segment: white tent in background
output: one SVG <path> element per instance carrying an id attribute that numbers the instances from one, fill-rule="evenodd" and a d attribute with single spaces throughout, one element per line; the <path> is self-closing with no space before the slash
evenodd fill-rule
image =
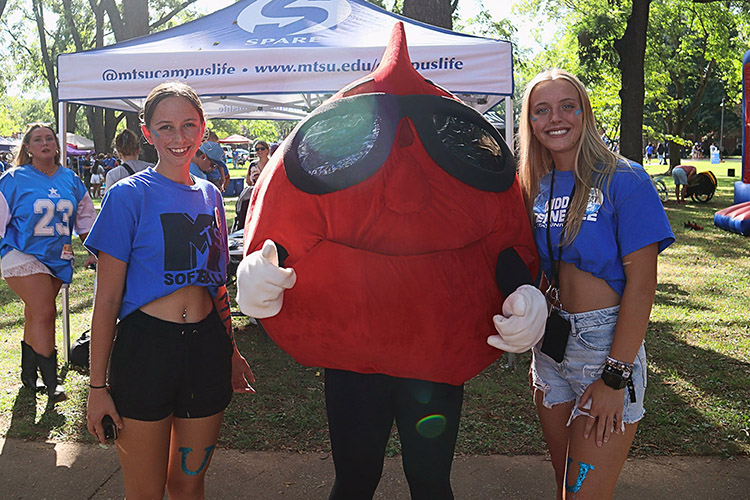
<path id="1" fill-rule="evenodd" d="M 83 150 L 93 150 L 95 146 L 93 141 L 89 139 L 73 133 L 69 132 L 66 135 L 66 143 L 71 145 L 78 149 Z"/>
<path id="2" fill-rule="evenodd" d="M 301 119 L 332 93 L 373 70 L 377 66 L 395 21 L 403 20 L 412 62 L 425 77 L 456 94 L 482 113 L 513 93 L 512 46 L 510 42 L 465 35 L 427 25 L 390 13 L 362 0 L 295 0 L 284 2 L 273 0 L 240 0 L 235 4 L 184 25 L 103 48 L 58 56 L 59 101 L 130 111 L 138 111 L 148 92 L 161 81 L 179 79 L 190 84 L 202 98 L 207 118 L 276 119 Z"/>

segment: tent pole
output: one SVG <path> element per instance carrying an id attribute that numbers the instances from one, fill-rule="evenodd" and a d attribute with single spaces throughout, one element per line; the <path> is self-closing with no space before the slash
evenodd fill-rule
<path id="1" fill-rule="evenodd" d="M 62 314 L 63 332 L 63 348 L 64 362 L 67 364 L 69 360 L 70 344 L 70 329 L 68 284 L 64 284 L 61 288 Z M 66 169 L 67 161 L 67 139 L 66 135 L 67 107 L 65 102 L 58 101 L 58 131 L 60 146 L 60 157 L 61 165 Z"/>
<path id="2" fill-rule="evenodd" d="M 511 151 L 515 152 L 513 141 L 514 137 L 513 101 L 511 96 L 507 96 L 505 99 L 505 139 L 508 146 Z"/>

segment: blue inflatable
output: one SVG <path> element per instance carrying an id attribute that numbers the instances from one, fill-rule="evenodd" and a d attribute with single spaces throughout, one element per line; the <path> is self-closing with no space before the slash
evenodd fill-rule
<path id="1" fill-rule="evenodd" d="M 719 211 L 714 215 L 714 222 L 715 226 L 737 233 L 747 236 L 750 235 L 750 201 L 737 204 Z"/>

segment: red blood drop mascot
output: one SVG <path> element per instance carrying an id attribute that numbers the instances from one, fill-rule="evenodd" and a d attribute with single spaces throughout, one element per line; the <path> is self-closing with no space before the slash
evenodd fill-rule
<path id="1" fill-rule="evenodd" d="M 261 324 L 274 341 L 303 365 L 326 367 L 326 401 L 337 480 L 330 498 L 371 498 L 380 477 L 384 451 L 394 418 L 398 426 L 406 475 L 414 498 L 452 498 L 449 477 L 463 394 L 463 383 L 491 364 L 504 350 L 521 352 L 540 339 L 546 315 L 544 297 L 531 284 L 539 269 L 528 216 L 518 184 L 512 155 L 498 133 L 481 115 L 420 75 L 410 64 L 402 23 L 397 24 L 379 68 L 337 93 L 296 127 L 264 170 L 252 198 L 245 236 L 245 257 L 238 271 L 238 302 L 244 313 L 263 319 Z"/>

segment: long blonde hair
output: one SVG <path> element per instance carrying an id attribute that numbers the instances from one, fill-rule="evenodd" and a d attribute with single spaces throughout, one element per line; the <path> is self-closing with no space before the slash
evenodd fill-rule
<path id="1" fill-rule="evenodd" d="M 574 168 L 575 180 L 575 192 L 568 208 L 570 216 L 566 217 L 563 244 L 570 244 L 578 234 L 585 212 L 592 187 L 598 189 L 604 196 L 616 168 L 630 164 L 625 158 L 609 150 L 597 130 L 591 103 L 584 85 L 572 73 L 559 69 L 552 69 L 540 73 L 529 82 L 524 90 L 518 133 L 519 155 L 519 179 L 533 225 L 533 203 L 538 193 L 540 180 L 554 168 L 553 158 L 549 150 L 542 145 L 534 135 L 531 125 L 530 95 L 541 82 L 560 80 L 568 81 L 577 91 L 581 103 L 583 129 L 577 145 Z"/>

